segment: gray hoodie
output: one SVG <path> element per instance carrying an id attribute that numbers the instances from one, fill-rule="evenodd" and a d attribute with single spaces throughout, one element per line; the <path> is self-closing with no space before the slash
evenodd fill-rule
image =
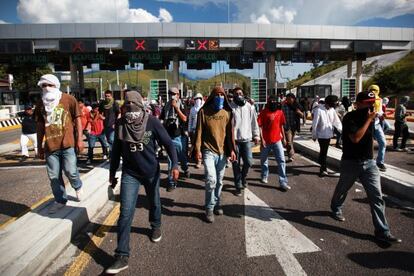
<path id="1" fill-rule="evenodd" d="M 253 106 L 248 102 L 243 106 L 239 106 L 232 102 L 230 105 L 233 111 L 233 115 L 234 137 L 235 141 L 250 141 L 254 138 L 260 138 L 260 134 L 258 125 L 257 120 L 257 114 Z"/>

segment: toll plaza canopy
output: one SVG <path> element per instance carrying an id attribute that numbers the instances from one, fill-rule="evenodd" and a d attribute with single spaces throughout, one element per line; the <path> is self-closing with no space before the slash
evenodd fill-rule
<path id="1" fill-rule="evenodd" d="M 266 73 L 270 88 L 274 87 L 275 73 L 275 61 L 306 62 L 316 62 L 324 60 L 359 60 L 359 70 L 362 62 L 367 57 L 395 51 L 414 49 L 414 28 L 355 27 L 341 26 L 274 24 L 174 23 L 65 23 L 63 24 L 0 24 L 0 62 L 18 66 L 37 66 L 41 64 L 54 63 L 56 71 L 70 70 L 79 65 L 87 65 L 98 62 L 103 70 L 124 69 L 126 64 L 136 62 L 143 63 L 145 69 L 163 69 L 173 61 L 173 82 L 178 82 L 179 61 L 186 61 L 188 69 L 207 69 L 218 60 L 224 60 L 229 64 L 231 69 L 243 69 L 252 68 L 255 62 L 267 62 Z M 357 79 L 361 75 L 357 68 Z"/>

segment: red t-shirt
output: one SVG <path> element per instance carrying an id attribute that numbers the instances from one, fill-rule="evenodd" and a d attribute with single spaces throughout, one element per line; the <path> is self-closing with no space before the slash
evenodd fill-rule
<path id="1" fill-rule="evenodd" d="M 285 123 L 285 118 L 284 114 L 282 110 L 277 110 L 273 112 L 272 112 L 267 108 L 261 111 L 258 117 L 258 124 L 260 128 L 261 126 L 262 131 L 262 135 L 264 140 L 266 144 L 270 144 L 275 143 L 281 140 L 281 134 L 282 128 Z"/>
<path id="2" fill-rule="evenodd" d="M 87 107 L 85 106 L 84 105 L 83 109 L 79 110 L 81 111 L 81 119 L 82 129 L 83 131 L 86 127 L 89 117 L 89 111 Z"/>
<path id="3" fill-rule="evenodd" d="M 102 134 L 104 127 L 104 122 L 99 115 L 100 114 L 95 114 L 92 112 L 90 112 L 89 117 L 89 122 L 91 126 L 91 129 L 90 134 L 93 135 L 97 136 L 101 134 Z"/>

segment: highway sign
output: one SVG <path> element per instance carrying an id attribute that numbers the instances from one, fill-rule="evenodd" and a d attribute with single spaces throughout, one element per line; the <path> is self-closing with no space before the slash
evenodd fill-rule
<path id="1" fill-rule="evenodd" d="M 150 92 L 148 96 L 149 98 L 149 100 L 158 100 L 159 96 L 161 96 L 163 102 L 166 103 L 168 100 L 168 80 L 166 79 L 151 79 L 150 82 Z"/>
<path id="2" fill-rule="evenodd" d="M 33 41 L 29 40 L 11 40 L 9 41 L 0 41 L 0 54 L 33 54 L 34 50 Z"/>
<path id="3" fill-rule="evenodd" d="M 133 39 L 126 39 L 122 40 L 122 47 L 123 51 L 130 52 L 154 51 L 158 51 L 158 39 L 144 39 L 137 38 Z"/>
<path id="4" fill-rule="evenodd" d="M 356 79 L 350 78 L 348 79 L 341 79 L 340 87 L 341 97 L 341 98 L 345 96 L 346 96 L 351 100 L 355 99 L 356 93 Z"/>
<path id="5" fill-rule="evenodd" d="M 243 40 L 243 48 L 244 52 L 272 52 L 276 51 L 276 40 L 270 39 L 247 39 Z"/>
<path id="6" fill-rule="evenodd" d="M 185 49 L 187 50 L 206 51 L 214 51 L 219 50 L 220 46 L 219 40 L 215 39 L 189 39 L 185 40 Z"/>
<path id="7" fill-rule="evenodd" d="M 92 39 L 88 39 L 84 40 L 60 40 L 59 43 L 59 51 L 65 53 L 92 53 L 97 52 L 97 49 L 96 40 Z"/>
<path id="8" fill-rule="evenodd" d="M 251 90 L 250 97 L 257 103 L 263 104 L 267 102 L 267 79 L 265 78 L 261 78 L 259 79 L 251 79 Z"/>
<path id="9" fill-rule="evenodd" d="M 44 55 L 39 54 L 35 55 L 34 54 L 30 55 L 14 55 L 12 59 L 12 64 L 17 65 L 26 65 L 30 64 L 35 65 L 45 65 L 48 63 L 48 59 L 47 55 L 42 54 Z"/>

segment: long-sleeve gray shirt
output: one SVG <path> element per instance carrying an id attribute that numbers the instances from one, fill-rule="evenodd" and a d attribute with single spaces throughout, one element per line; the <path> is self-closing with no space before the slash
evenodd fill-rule
<path id="1" fill-rule="evenodd" d="M 260 132 L 259 127 L 257 121 L 257 114 L 253 106 L 247 101 L 246 104 L 242 106 L 239 106 L 231 102 L 231 107 L 233 110 L 233 117 L 234 137 L 235 141 L 250 141 L 254 138 L 260 138 Z"/>

